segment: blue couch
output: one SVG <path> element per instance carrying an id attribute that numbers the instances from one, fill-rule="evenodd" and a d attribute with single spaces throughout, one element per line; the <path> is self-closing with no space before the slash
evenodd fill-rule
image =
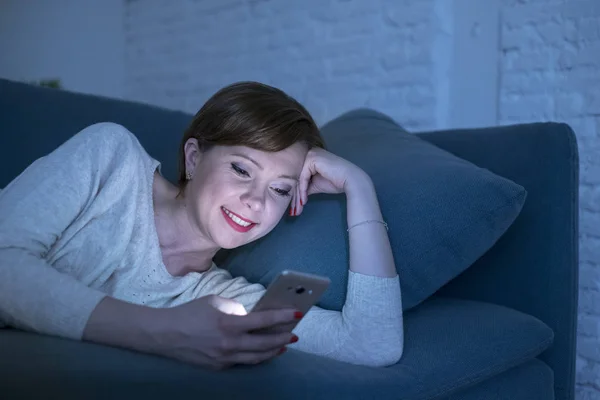
<path id="1" fill-rule="evenodd" d="M 521 213 L 499 241 L 465 271 L 420 304 L 405 313 L 405 351 L 400 363 L 383 369 L 351 365 L 292 350 L 274 361 L 254 367 L 236 367 L 228 371 L 210 372 L 170 360 L 118 349 L 8 329 L 0 330 L 0 398 L 123 398 L 166 399 L 183 398 L 372 399 L 517 400 L 570 400 L 574 398 L 575 360 L 578 284 L 578 156 L 574 133 L 568 126 L 554 122 L 501 127 L 416 133 L 419 137 L 463 159 L 522 185 L 529 193 Z M 176 176 L 176 148 L 191 115 L 136 103 L 48 89 L 0 79 L 0 188 L 5 186 L 33 160 L 49 152 L 81 128 L 98 121 L 116 121 L 136 133 L 150 154 L 164 163 L 163 172 L 171 180 Z"/>

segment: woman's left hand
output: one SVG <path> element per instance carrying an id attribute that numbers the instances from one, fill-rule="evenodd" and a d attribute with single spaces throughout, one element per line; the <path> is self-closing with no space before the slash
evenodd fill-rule
<path id="1" fill-rule="evenodd" d="M 301 213 L 308 200 L 309 195 L 318 193 L 337 194 L 347 192 L 350 187 L 361 182 L 370 182 L 370 179 L 364 171 L 354 164 L 321 148 L 313 148 L 307 154 L 297 189 L 290 205 L 290 215 L 297 216 Z"/>

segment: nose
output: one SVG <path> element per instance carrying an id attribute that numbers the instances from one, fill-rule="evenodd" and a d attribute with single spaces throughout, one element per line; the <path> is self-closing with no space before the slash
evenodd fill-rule
<path id="1" fill-rule="evenodd" d="M 263 210 L 265 205 L 265 191 L 256 185 L 252 187 L 248 188 L 248 190 L 243 193 L 240 199 L 244 205 L 245 205 L 253 211 L 258 212 Z"/>

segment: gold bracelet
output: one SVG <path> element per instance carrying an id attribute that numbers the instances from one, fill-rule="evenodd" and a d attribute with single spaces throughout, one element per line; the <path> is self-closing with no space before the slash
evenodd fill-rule
<path id="1" fill-rule="evenodd" d="M 348 228 L 347 231 L 351 231 L 349 230 L 357 226 L 370 223 L 379 223 L 384 225 L 386 229 L 387 230 L 389 231 L 387 223 L 383 221 L 377 220 L 367 220 L 353 225 Z"/>

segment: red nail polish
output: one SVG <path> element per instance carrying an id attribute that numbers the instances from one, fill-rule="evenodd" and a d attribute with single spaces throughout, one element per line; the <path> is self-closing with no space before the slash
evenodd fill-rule
<path id="1" fill-rule="evenodd" d="M 286 352 L 288 350 L 286 349 L 288 348 L 285 347 L 281 348 L 279 352 L 278 351 L 277 355 L 280 355 Z"/>
<path id="2" fill-rule="evenodd" d="M 303 206 L 303 202 L 301 198 L 300 201 L 301 206 Z"/>
<path id="3" fill-rule="evenodd" d="M 294 207 L 293 214 L 295 217 L 296 215 L 296 207 Z"/>
<path id="4" fill-rule="evenodd" d="M 300 339 L 295 335 L 293 335 L 290 341 L 290 343 L 294 343 L 298 341 Z"/>
<path id="5" fill-rule="evenodd" d="M 300 319 L 303 318 L 303 313 L 298 311 L 299 312 L 295 312 L 294 314 L 294 318 L 296 319 Z"/>

